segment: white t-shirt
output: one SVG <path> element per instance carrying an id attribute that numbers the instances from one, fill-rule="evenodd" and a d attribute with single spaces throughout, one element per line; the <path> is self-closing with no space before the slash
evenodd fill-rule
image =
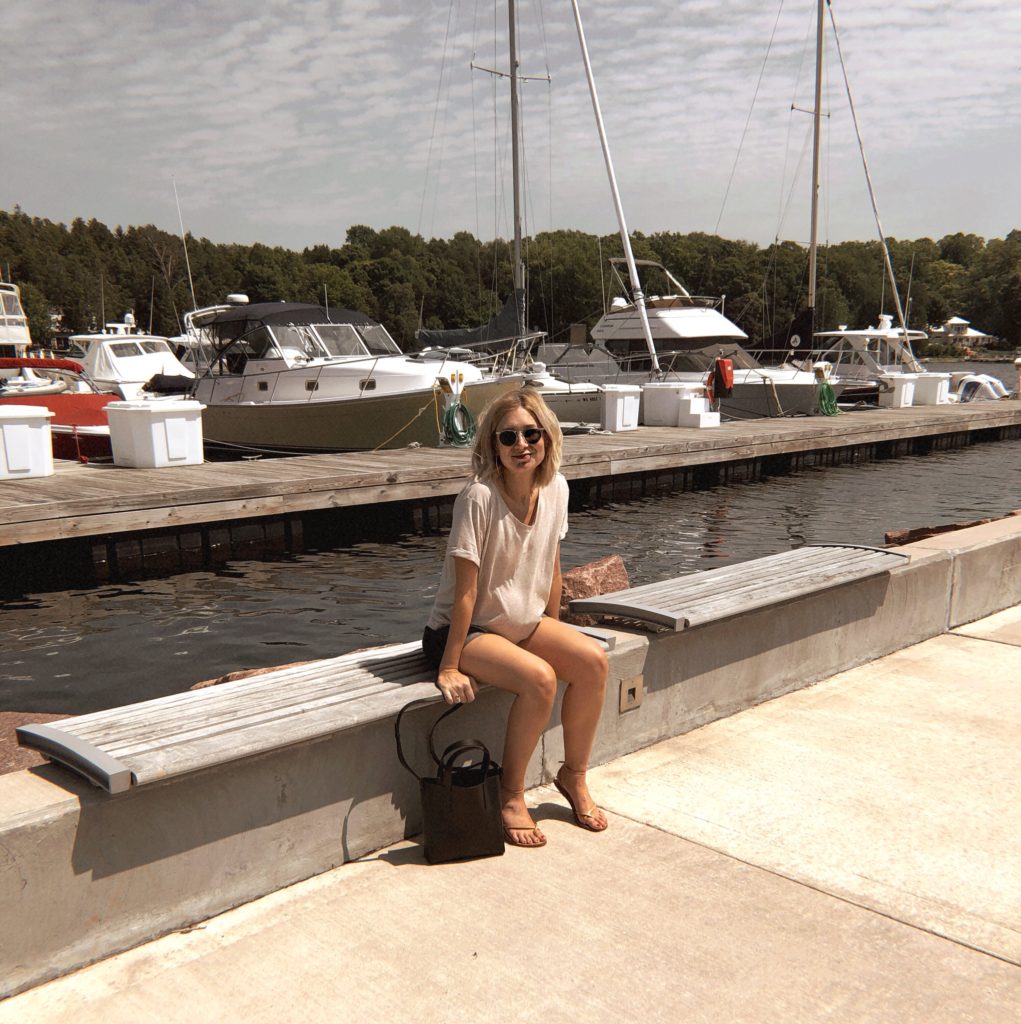
<path id="1" fill-rule="evenodd" d="M 449 624 L 455 593 L 455 557 L 464 558 L 479 566 L 477 597 L 471 624 L 501 635 L 516 643 L 528 637 L 541 619 L 548 601 L 558 543 L 566 536 L 569 489 L 566 479 L 558 473 L 550 483 L 539 491 L 533 525 L 524 524 L 509 510 L 495 482 L 472 481 L 464 488 L 455 501 L 443 572 L 428 625 L 435 630 Z"/>

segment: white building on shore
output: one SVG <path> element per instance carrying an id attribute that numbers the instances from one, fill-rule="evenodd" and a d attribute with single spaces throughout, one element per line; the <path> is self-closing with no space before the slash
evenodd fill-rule
<path id="1" fill-rule="evenodd" d="M 996 337 L 977 330 L 971 327 L 969 322 L 959 317 L 953 317 L 940 327 L 927 329 L 929 342 L 950 342 L 962 350 L 976 350 L 997 341 Z"/>

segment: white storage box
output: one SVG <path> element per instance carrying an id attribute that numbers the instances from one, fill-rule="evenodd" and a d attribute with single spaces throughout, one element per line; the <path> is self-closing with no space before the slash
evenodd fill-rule
<path id="1" fill-rule="evenodd" d="M 682 412 L 678 420 L 678 426 L 699 428 L 716 427 L 720 426 L 720 413 L 707 410 L 700 410 L 702 411 Z M 703 398 L 702 402 L 706 402 Z"/>
<path id="2" fill-rule="evenodd" d="M 657 381 L 641 385 L 642 406 L 641 419 L 645 426 L 677 426 L 683 409 L 687 408 L 683 400 L 702 397 L 705 392 L 701 385 L 674 381 Z"/>
<path id="3" fill-rule="evenodd" d="M 49 476 L 54 474 L 50 420 L 54 416 L 53 412 L 45 408 L 30 405 L 0 404 L 0 479 L 8 479 Z"/>
<path id="4" fill-rule="evenodd" d="M 602 429 L 616 432 L 637 429 L 641 396 L 641 388 L 637 385 L 605 385 L 602 398 Z"/>
<path id="5" fill-rule="evenodd" d="M 879 392 L 878 401 L 879 406 L 886 408 L 903 408 L 912 406 L 913 402 L 916 374 L 890 374 L 880 376 L 880 380 L 890 389 Z"/>
<path id="6" fill-rule="evenodd" d="M 202 464 L 203 458 L 201 412 L 205 407 L 198 402 L 190 400 L 161 400 L 110 402 L 105 408 L 109 424 L 114 465 L 139 468 L 158 468 L 181 465 Z"/>
<path id="7" fill-rule="evenodd" d="M 914 382 L 913 405 L 929 405 L 944 404 L 949 403 L 950 373 L 931 373 L 927 372 L 918 375 Z"/>

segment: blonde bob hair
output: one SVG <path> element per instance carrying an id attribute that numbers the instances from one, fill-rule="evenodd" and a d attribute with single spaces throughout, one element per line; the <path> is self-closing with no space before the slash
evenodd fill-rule
<path id="1" fill-rule="evenodd" d="M 536 471 L 535 481 L 541 488 L 549 484 L 557 473 L 560 465 L 563 443 L 563 436 L 558 420 L 534 387 L 524 386 L 519 389 L 506 392 L 490 402 L 480 414 L 473 450 L 473 466 L 477 479 L 485 481 L 500 477 L 503 468 L 499 458 L 497 434 L 500 423 L 507 414 L 519 408 L 529 413 L 545 434 L 544 457 Z"/>

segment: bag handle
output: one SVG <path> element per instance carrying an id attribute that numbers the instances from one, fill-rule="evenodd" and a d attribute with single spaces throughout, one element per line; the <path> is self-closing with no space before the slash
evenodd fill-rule
<path id="1" fill-rule="evenodd" d="M 468 751 L 481 751 L 483 755 L 481 793 L 484 806 L 488 807 L 490 798 L 485 783 L 489 778 L 493 767 L 499 777 L 499 767 L 492 760 L 488 749 L 485 744 L 478 740 L 462 740 L 454 742 L 448 746 L 444 752 L 442 762 L 440 766 L 438 780 L 452 800 L 454 777 L 457 769 L 454 763 L 457 758 Z"/>
<path id="2" fill-rule="evenodd" d="M 401 740 L 401 722 L 405 713 L 414 708 L 434 704 L 437 698 L 428 697 L 416 700 L 409 703 L 400 710 L 395 722 L 395 735 L 398 757 L 403 767 L 420 781 L 424 779 L 410 765 L 406 759 L 403 750 Z M 442 764 L 435 753 L 433 745 L 433 733 L 436 727 L 444 718 L 463 707 L 461 704 L 455 704 L 438 717 L 429 733 L 429 747 L 431 755 L 437 764 Z"/>
<path id="3" fill-rule="evenodd" d="M 492 760 L 489 750 L 482 741 L 475 739 L 466 739 L 453 742 L 446 748 L 439 763 L 441 769 L 451 774 L 456 767 L 455 762 L 458 757 L 470 751 L 480 751 L 483 756 L 482 764 L 483 776 L 488 775 Z"/>

